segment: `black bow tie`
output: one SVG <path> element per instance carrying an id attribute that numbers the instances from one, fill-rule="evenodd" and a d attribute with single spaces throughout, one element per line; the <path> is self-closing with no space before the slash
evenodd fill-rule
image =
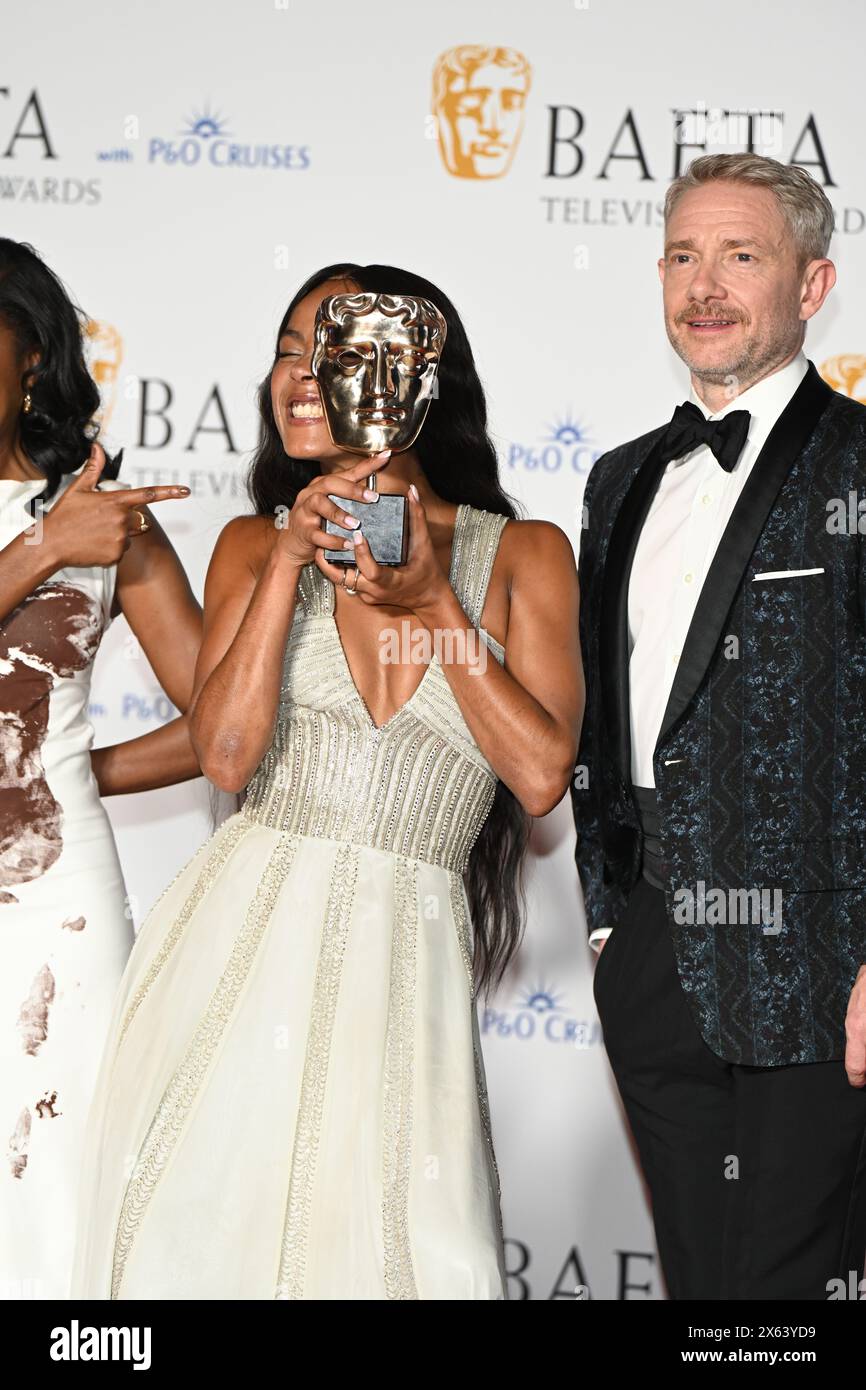
<path id="1" fill-rule="evenodd" d="M 734 469 L 747 438 L 751 413 L 745 409 L 733 410 L 718 420 L 708 420 L 694 403 L 686 402 L 677 406 L 660 443 L 662 460 L 666 462 L 685 455 L 700 444 L 707 444 L 723 470 L 730 472 Z"/>

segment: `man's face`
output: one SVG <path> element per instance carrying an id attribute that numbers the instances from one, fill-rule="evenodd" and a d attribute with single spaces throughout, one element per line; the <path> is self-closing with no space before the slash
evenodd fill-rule
<path id="1" fill-rule="evenodd" d="M 465 75 L 452 77 L 440 111 L 443 155 L 450 172 L 466 177 L 491 178 L 504 174 L 509 167 L 522 126 L 528 85 L 527 76 L 505 67 L 491 63 L 474 69 Z"/>
<path id="2" fill-rule="evenodd" d="M 329 321 L 324 342 L 314 350 L 312 369 L 319 387 L 331 439 L 342 449 L 369 455 L 388 449 L 397 452 L 409 448 L 420 430 L 431 399 L 442 342 L 431 348 L 431 327 L 423 323 L 406 325 L 401 319 L 376 310 L 357 316 L 347 314 L 342 325 Z"/>
<path id="3" fill-rule="evenodd" d="M 671 345 L 696 378 L 721 385 L 730 378 L 739 391 L 788 360 L 803 342 L 805 320 L 813 310 L 802 310 L 807 267 L 799 268 L 793 236 L 771 192 L 745 183 L 717 180 L 687 191 L 678 201 L 665 230 L 665 254 L 659 262 L 666 328 Z"/>

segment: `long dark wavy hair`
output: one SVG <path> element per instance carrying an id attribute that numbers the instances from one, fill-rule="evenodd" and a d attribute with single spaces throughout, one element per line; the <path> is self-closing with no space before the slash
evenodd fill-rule
<path id="1" fill-rule="evenodd" d="M 500 486 L 496 453 L 488 432 L 485 396 L 465 330 L 454 305 L 438 287 L 420 276 L 391 266 L 338 263 L 321 268 L 300 286 L 283 315 L 276 338 L 274 362 L 258 389 L 259 436 L 246 481 L 255 512 L 272 516 L 278 506 L 292 507 L 297 496 L 321 471 L 315 462 L 286 456 L 274 418 L 271 397 L 271 379 L 279 341 L 300 301 L 327 281 L 342 280 L 363 292 L 426 297 L 440 309 L 447 323 L 446 345 L 439 364 L 439 398 L 433 400 L 422 431 L 413 447 L 429 484 L 439 497 L 454 504 L 462 503 L 512 518 L 519 516 L 515 502 Z M 487 992 L 499 982 L 520 944 L 525 924 L 524 866 L 529 837 L 529 817 L 511 791 L 500 781 L 497 785 L 494 802 L 471 854 L 465 877 L 474 930 L 474 973 L 477 990 Z"/>
<path id="2" fill-rule="evenodd" d="M 76 471 L 85 462 L 99 430 L 94 418 L 100 406 L 100 394 L 84 360 L 83 333 L 86 319 L 56 275 L 29 244 L 0 237 L 0 321 L 14 334 L 18 356 L 23 359 L 35 350 L 40 358 L 32 369 L 22 366 L 21 394 L 30 393 L 32 405 L 30 411 L 19 416 L 19 436 L 22 449 L 30 461 L 46 475 L 45 488 L 28 502 L 32 512 L 38 501 L 45 502 L 55 495 L 63 475 Z M 112 457 L 107 454 L 102 477 L 117 478 L 123 451 Z"/>

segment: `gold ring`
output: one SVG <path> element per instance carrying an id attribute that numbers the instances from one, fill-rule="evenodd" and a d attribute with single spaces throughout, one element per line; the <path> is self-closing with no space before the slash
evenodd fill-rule
<path id="1" fill-rule="evenodd" d="M 144 533 L 150 529 L 150 524 L 141 511 L 137 509 L 133 509 L 134 514 L 139 516 L 142 524 L 137 530 L 130 533 L 133 536 Z"/>
<path id="2" fill-rule="evenodd" d="M 353 595 L 357 592 L 357 587 L 360 576 L 359 571 L 357 567 L 352 567 L 355 571 L 355 575 L 353 587 L 351 587 L 344 581 L 345 593 Z"/>

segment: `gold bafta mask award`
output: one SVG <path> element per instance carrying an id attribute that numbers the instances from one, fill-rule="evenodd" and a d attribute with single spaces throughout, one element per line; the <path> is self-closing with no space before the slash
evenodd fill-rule
<path id="1" fill-rule="evenodd" d="M 320 390 L 325 421 L 333 443 L 342 450 L 370 457 L 389 448 L 393 454 L 410 448 L 420 432 L 434 394 L 438 366 L 447 331 L 443 315 L 431 301 L 417 296 L 363 293 L 330 295 L 320 303 L 316 318 L 311 369 Z M 383 565 L 404 565 L 408 549 L 408 516 L 406 495 L 381 493 L 377 502 L 361 502 L 334 494 L 328 495 L 350 514 L 358 517 L 376 563 Z M 335 565 L 354 565 L 353 553 L 343 548 L 323 551 L 326 559 Z M 323 528 L 343 542 L 352 532 L 327 519 Z M 367 485 L 376 490 L 376 474 L 370 473 Z"/>

